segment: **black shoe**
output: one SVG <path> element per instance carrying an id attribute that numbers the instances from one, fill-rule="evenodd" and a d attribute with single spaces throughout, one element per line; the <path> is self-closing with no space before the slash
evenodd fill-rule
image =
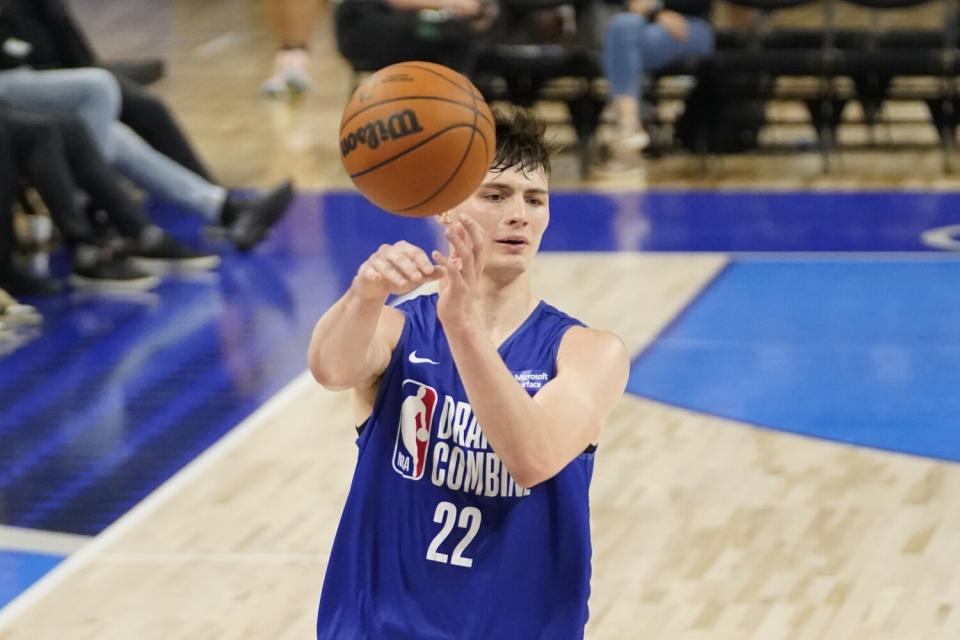
<path id="1" fill-rule="evenodd" d="M 35 276 L 17 267 L 9 266 L 0 273 L 0 287 L 15 296 L 39 296 L 54 295 L 63 291 L 63 285 L 57 280 L 51 278 Z"/>
<path id="2" fill-rule="evenodd" d="M 235 217 L 232 223 L 228 223 L 229 217 L 225 210 L 224 221 L 229 224 L 229 235 L 240 251 L 249 251 L 263 240 L 269 231 L 280 219 L 286 211 L 292 201 L 294 193 L 292 183 L 288 181 L 256 200 L 230 205 L 236 209 Z"/>
<path id="3" fill-rule="evenodd" d="M 126 258 L 114 256 L 108 256 L 86 265 L 75 262 L 69 279 L 72 286 L 78 288 L 118 293 L 152 290 L 161 281 L 158 277 L 144 272 L 132 265 Z"/>
<path id="4" fill-rule="evenodd" d="M 174 271 L 179 272 L 185 272 L 208 271 L 216 268 L 220 263 L 219 256 L 194 250 L 182 244 L 169 234 L 161 232 L 156 238 L 134 241 L 128 250 L 128 255 L 133 266 L 147 273 L 160 275 Z"/>

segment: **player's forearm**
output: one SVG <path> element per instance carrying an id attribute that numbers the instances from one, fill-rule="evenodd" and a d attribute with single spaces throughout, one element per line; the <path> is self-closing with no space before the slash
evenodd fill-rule
<path id="1" fill-rule="evenodd" d="M 315 379 L 327 388 L 342 389 L 353 387 L 373 376 L 378 355 L 375 351 L 379 346 L 374 339 L 380 317 L 383 312 L 385 300 L 361 298 L 352 287 L 319 320 L 314 329 L 308 351 L 309 368 Z"/>
<path id="2" fill-rule="evenodd" d="M 470 403 L 488 441 L 517 483 L 528 488 L 551 477 L 562 468 L 564 461 L 560 461 L 555 439 L 550 437 L 553 421 L 544 409 L 538 405 L 516 381 L 504 363 L 488 336 L 480 332 L 465 332 L 447 336 L 451 351 Z"/>

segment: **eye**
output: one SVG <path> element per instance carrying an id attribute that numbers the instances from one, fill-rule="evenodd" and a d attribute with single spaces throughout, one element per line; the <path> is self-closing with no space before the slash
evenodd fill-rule
<path id="1" fill-rule="evenodd" d="M 543 200 L 539 198 L 529 198 L 528 197 L 527 202 L 533 206 L 537 207 L 541 207 L 545 204 Z"/>
<path id="2" fill-rule="evenodd" d="M 484 195 L 485 199 L 492 202 L 498 202 L 503 200 L 502 194 L 494 192 L 495 193 L 491 193 Z"/>

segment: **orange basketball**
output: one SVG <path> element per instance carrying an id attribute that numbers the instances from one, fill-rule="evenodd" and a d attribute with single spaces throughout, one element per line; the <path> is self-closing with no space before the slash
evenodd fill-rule
<path id="1" fill-rule="evenodd" d="M 343 112 L 340 127 L 341 160 L 356 187 L 373 203 L 390 212 L 405 216 L 429 216 L 449 210 L 464 201 L 481 183 L 493 159 L 495 148 L 495 128 L 491 111 L 480 93 L 466 77 L 444 66 L 427 62 L 411 61 L 385 67 L 369 77 L 357 88 Z"/>

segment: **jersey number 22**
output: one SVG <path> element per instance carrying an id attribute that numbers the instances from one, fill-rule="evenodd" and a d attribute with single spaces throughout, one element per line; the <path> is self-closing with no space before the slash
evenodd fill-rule
<path id="1" fill-rule="evenodd" d="M 468 568 L 472 567 L 473 559 L 464 556 L 463 554 L 479 530 L 481 519 L 481 511 L 475 507 L 463 507 L 457 519 L 457 507 L 452 503 L 443 501 L 438 503 L 433 519 L 434 523 L 442 523 L 441 529 L 433 539 L 427 551 L 426 558 L 432 561 Z M 451 557 L 438 551 L 440 546 L 452 531 L 455 523 L 461 529 L 467 529 L 466 533 L 454 549 Z"/>

